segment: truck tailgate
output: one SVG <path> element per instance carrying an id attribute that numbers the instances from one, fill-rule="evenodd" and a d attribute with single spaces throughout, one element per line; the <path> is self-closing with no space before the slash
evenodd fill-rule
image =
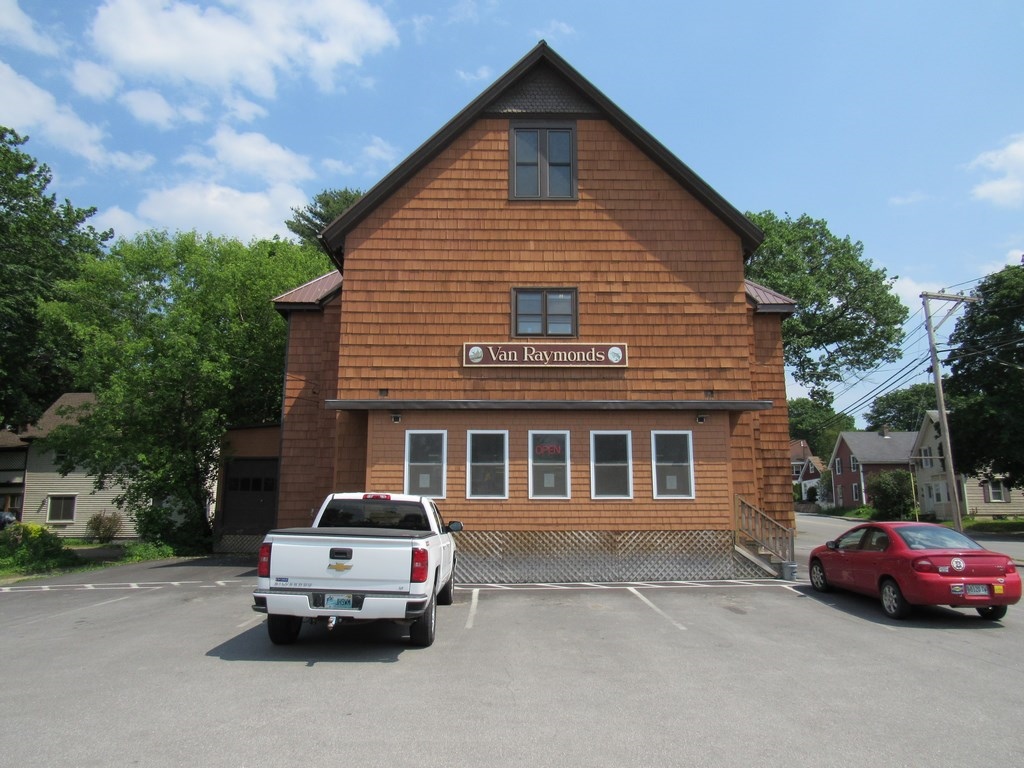
<path id="1" fill-rule="evenodd" d="M 361 592 L 399 592 L 408 593 L 410 588 L 411 554 L 415 540 L 401 537 L 324 536 L 324 529 L 317 529 L 318 535 L 273 535 L 270 586 L 275 589 L 316 589 Z"/>

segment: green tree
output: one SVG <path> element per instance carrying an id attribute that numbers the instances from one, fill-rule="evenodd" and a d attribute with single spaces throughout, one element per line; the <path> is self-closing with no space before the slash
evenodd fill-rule
<path id="1" fill-rule="evenodd" d="M 968 304 L 949 339 L 952 349 L 945 360 L 950 369 L 945 388 L 954 463 L 957 471 L 992 478 L 1004 478 L 1011 487 L 1024 487 L 1024 455 L 1020 437 L 1024 430 L 1024 266 L 1009 266 L 981 281 L 973 293 L 983 300 Z"/>
<path id="2" fill-rule="evenodd" d="M 312 202 L 300 208 L 292 208 L 293 217 L 285 222 L 288 229 L 299 237 L 301 242 L 319 248 L 319 235 L 325 227 L 362 197 L 363 192 L 357 189 L 346 188 L 342 189 L 327 189 L 315 195 Z"/>
<path id="3" fill-rule="evenodd" d="M 926 383 L 920 383 L 879 396 L 874 401 L 870 410 L 864 414 L 868 431 L 878 431 L 885 425 L 894 431 L 918 431 L 926 411 L 936 409 L 936 395 L 934 385 Z"/>
<path id="4" fill-rule="evenodd" d="M 916 505 L 913 489 L 911 474 L 908 470 L 892 470 L 875 474 L 868 478 L 865 484 L 865 489 L 871 504 L 877 512 L 879 519 L 890 520 L 898 520 L 911 515 Z"/>
<path id="5" fill-rule="evenodd" d="M 48 167 L 21 150 L 29 139 L 0 125 L 0 427 L 26 425 L 33 422 L 58 396 L 70 389 L 78 350 L 73 339 L 61 328 L 48 326 L 39 311 L 40 303 L 59 297 L 58 279 L 76 274 L 83 259 L 98 254 L 111 233 L 100 233 L 86 223 L 96 210 L 75 208 L 68 200 L 58 204 L 54 195 L 46 193 L 53 177 Z"/>
<path id="6" fill-rule="evenodd" d="M 805 214 L 795 220 L 766 211 L 746 215 L 765 232 L 765 239 L 747 264 L 747 277 L 796 300 L 798 311 L 783 322 L 783 340 L 785 361 L 796 381 L 808 387 L 812 400 L 831 404 L 830 386 L 852 373 L 871 369 L 883 362 L 891 362 L 899 358 L 903 323 L 909 313 L 891 288 L 895 279 L 864 257 L 862 243 L 839 237 L 830 232 L 825 220 L 816 220 Z"/>
<path id="7" fill-rule="evenodd" d="M 116 484 L 126 489 L 118 500 L 135 518 L 142 536 L 186 550 L 198 548 L 208 539 L 207 508 L 217 467 L 219 445 L 226 427 L 233 423 L 267 423 L 279 419 L 287 327 L 271 303 L 273 297 L 326 271 L 328 264 L 324 254 L 286 241 L 259 241 L 247 246 L 236 240 L 188 233 L 173 235 L 149 231 L 130 240 L 118 240 L 109 251 L 85 263 L 79 276 L 65 283 L 66 299 L 48 304 L 47 311 L 70 327 L 83 347 L 79 386 L 96 393 L 97 404 L 74 425 L 55 430 L 47 444 L 65 460 L 62 468 L 83 467 L 98 478 L 98 485 Z"/>
<path id="8" fill-rule="evenodd" d="M 855 430 L 855 419 L 847 414 L 837 414 L 830 405 L 824 405 L 809 398 L 796 398 L 788 401 L 789 423 L 789 434 L 791 439 L 803 439 L 807 441 L 814 455 L 822 458 L 827 462 L 838 438 L 840 432 Z"/>

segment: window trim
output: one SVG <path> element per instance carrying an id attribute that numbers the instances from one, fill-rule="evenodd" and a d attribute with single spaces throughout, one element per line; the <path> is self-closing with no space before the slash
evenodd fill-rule
<path id="1" fill-rule="evenodd" d="M 838 476 L 843 474 L 843 463 L 842 458 L 840 455 L 836 460 L 834 465 L 835 473 Z"/>
<path id="2" fill-rule="evenodd" d="M 422 429 L 420 430 L 406 430 L 405 446 L 403 488 L 405 493 L 411 495 L 418 495 L 433 499 L 447 499 L 447 430 Z M 410 485 L 411 478 L 410 465 L 412 436 L 425 434 L 441 435 L 441 495 L 437 496 L 413 492 Z"/>
<path id="3" fill-rule="evenodd" d="M 591 500 L 629 500 L 634 498 L 632 438 L 632 432 L 628 430 L 591 430 L 590 435 L 590 460 Z M 595 457 L 595 437 L 606 435 L 624 435 L 626 439 L 626 461 L 628 490 L 626 495 L 598 495 L 596 487 L 597 483 L 597 477 Z"/>
<path id="4" fill-rule="evenodd" d="M 47 496 L 47 524 L 74 524 L 77 513 L 77 494 L 52 494 Z M 57 499 L 70 499 L 71 507 L 71 517 L 68 519 L 64 518 L 56 519 L 53 516 L 53 501 Z"/>
<path id="5" fill-rule="evenodd" d="M 578 149 L 576 120 L 509 120 L 509 200 L 548 201 L 578 201 Z M 551 196 L 549 188 L 550 167 L 548 156 L 548 137 L 550 131 L 568 131 L 570 135 L 570 182 L 571 190 L 569 196 Z M 538 195 L 517 194 L 517 167 L 518 169 L 516 139 L 518 131 L 538 131 L 538 156 L 537 161 Z"/>
<path id="6" fill-rule="evenodd" d="M 694 452 L 693 430 L 651 430 L 651 437 L 652 492 L 655 499 L 696 499 L 695 488 Z M 688 459 L 688 463 L 684 465 L 688 470 L 689 480 L 689 494 L 677 493 L 673 494 L 665 493 L 659 493 L 658 488 L 659 482 L 657 456 L 657 439 L 658 435 L 686 435 Z"/>
<path id="7" fill-rule="evenodd" d="M 508 500 L 510 480 L 509 475 L 509 430 L 467 430 L 466 453 L 466 498 L 474 500 L 489 499 Z M 476 495 L 472 493 L 473 470 L 472 455 L 472 440 L 475 435 L 496 435 L 503 435 L 504 457 L 503 469 L 504 473 L 504 490 L 502 495 Z"/>
<path id="8" fill-rule="evenodd" d="M 850 471 L 855 474 L 859 469 L 859 462 L 856 456 L 851 454 L 850 459 Z"/>
<path id="9" fill-rule="evenodd" d="M 852 483 L 852 501 L 861 501 L 860 487 L 859 483 Z"/>
<path id="10" fill-rule="evenodd" d="M 528 456 L 528 498 L 543 500 L 566 500 L 572 498 L 571 491 L 571 435 L 569 430 L 549 429 L 528 430 L 528 440 L 527 444 Z M 558 435 L 564 437 L 565 445 L 565 452 L 563 464 L 565 474 L 565 495 L 546 494 L 536 492 L 534 480 L 535 457 L 533 440 L 535 435 Z"/>
<path id="11" fill-rule="evenodd" d="M 561 286 L 518 286 L 511 289 L 510 302 L 510 329 L 512 338 L 536 338 L 571 339 L 579 337 L 579 299 L 577 287 Z M 567 293 L 571 294 L 572 308 L 571 318 L 572 328 L 568 334 L 549 332 L 549 327 L 547 307 L 547 296 L 554 293 Z M 541 298 L 541 331 L 537 333 L 519 333 L 519 321 L 518 300 L 521 293 L 539 293 Z"/>

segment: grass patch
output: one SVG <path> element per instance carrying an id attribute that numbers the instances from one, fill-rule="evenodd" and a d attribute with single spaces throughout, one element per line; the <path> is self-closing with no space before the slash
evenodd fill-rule
<path id="1" fill-rule="evenodd" d="M 1016 517 L 1000 520 L 990 519 L 974 519 L 968 518 L 963 521 L 963 526 L 966 533 L 976 532 L 981 533 L 992 533 L 996 534 L 1005 533 L 1019 533 L 1024 532 L 1024 518 Z"/>

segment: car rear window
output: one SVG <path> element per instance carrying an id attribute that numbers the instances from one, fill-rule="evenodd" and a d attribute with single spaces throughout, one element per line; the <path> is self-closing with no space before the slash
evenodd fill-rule
<path id="1" fill-rule="evenodd" d="M 419 503 L 374 499 L 357 499 L 353 500 L 332 500 L 321 517 L 317 527 L 326 528 L 382 528 L 415 531 L 429 531 L 430 527 L 423 507 Z"/>
<path id="2" fill-rule="evenodd" d="M 973 540 L 954 530 L 930 526 L 906 526 L 897 528 L 895 532 L 906 544 L 912 550 L 951 549 L 961 549 L 980 550 L 984 548 Z"/>

